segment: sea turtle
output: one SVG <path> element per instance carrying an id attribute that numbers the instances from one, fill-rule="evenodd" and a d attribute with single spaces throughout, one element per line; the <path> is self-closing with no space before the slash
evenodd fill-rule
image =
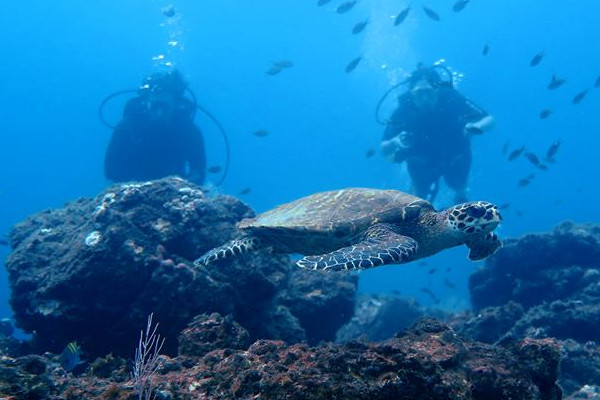
<path id="1" fill-rule="evenodd" d="M 489 257 L 502 245 L 493 231 L 501 221 L 498 207 L 488 202 L 478 201 L 459 204 L 440 212 L 436 211 L 430 202 L 400 191 L 359 188 L 350 188 L 313 194 L 275 208 L 250 219 L 245 219 L 237 224 L 242 235 L 221 246 L 211 250 L 195 261 L 196 266 L 207 265 L 219 260 L 263 248 L 270 248 L 273 252 L 307 254 L 296 263 L 300 267 L 317 270 L 353 270 L 370 268 L 386 264 L 401 264 L 432 255 L 444 249 L 464 244 L 470 249 L 468 257 L 474 261 Z"/>

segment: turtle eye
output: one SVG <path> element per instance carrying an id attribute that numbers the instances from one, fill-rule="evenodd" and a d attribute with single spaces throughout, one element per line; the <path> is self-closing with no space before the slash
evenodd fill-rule
<path id="1" fill-rule="evenodd" d="M 485 215 L 486 211 L 484 207 L 476 205 L 474 205 L 467 208 L 467 214 L 472 217 L 477 218 L 479 218 Z"/>

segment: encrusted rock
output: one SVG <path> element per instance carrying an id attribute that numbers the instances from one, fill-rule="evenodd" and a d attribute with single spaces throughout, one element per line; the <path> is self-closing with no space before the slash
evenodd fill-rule
<path id="1" fill-rule="evenodd" d="M 235 222 L 254 215 L 249 207 L 233 197 L 222 195 L 210 196 L 194 184 L 178 178 L 168 178 L 154 181 L 113 186 L 93 199 L 79 199 L 60 209 L 41 212 L 16 225 L 10 235 L 13 250 L 6 262 L 11 290 L 11 302 L 17 325 L 27 332 L 35 332 L 37 349 L 59 353 L 67 343 L 76 340 L 90 357 L 110 353 L 130 355 L 148 314 L 153 313 L 160 326 L 160 333 L 166 340 L 164 350 L 170 354 L 176 354 L 178 333 L 197 315 L 215 312 L 225 315 L 231 314 L 254 338 L 282 339 L 292 342 L 305 339 L 304 328 L 317 325 L 301 314 L 301 323 L 287 305 L 298 304 L 291 295 L 284 304 L 279 295 L 287 286 L 294 267 L 287 256 L 257 252 L 235 260 L 222 262 L 209 268 L 195 268 L 191 262 L 207 250 L 223 243 L 236 234 Z M 322 335 L 315 334 L 315 340 L 327 339 L 351 316 L 348 312 L 344 317 L 323 321 Z M 336 297 L 324 294 L 332 299 L 319 307 L 321 312 L 341 309 Z M 346 289 L 344 300 L 352 305 L 356 282 Z"/>
<path id="2" fill-rule="evenodd" d="M 250 344 L 250 337 L 247 331 L 232 319 L 231 315 L 224 317 L 217 313 L 214 313 L 209 315 L 205 314 L 195 317 L 193 321 L 184 329 L 179 337 L 179 354 L 189 356 L 202 356 L 210 351 L 218 349 L 246 349 Z"/>

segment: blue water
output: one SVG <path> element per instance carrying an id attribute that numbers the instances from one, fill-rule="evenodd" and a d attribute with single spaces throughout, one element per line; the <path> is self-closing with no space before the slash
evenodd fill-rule
<path id="1" fill-rule="evenodd" d="M 401 26 L 393 27 L 393 17 L 407 5 L 407 1 L 360 0 L 354 9 L 340 16 L 335 11 L 341 0 L 317 8 L 316 0 L 213 0 L 172 2 L 141 0 L 92 2 L 27 0 L 4 2 L 0 20 L 2 48 L 0 104 L 3 118 L 0 152 L 0 232 L 7 232 L 13 224 L 40 210 L 59 207 L 80 196 L 94 196 L 109 184 L 103 176 L 103 157 L 111 132 L 100 123 L 96 113 L 101 100 L 114 91 L 137 87 L 145 75 L 165 68 L 166 61 L 175 64 L 185 75 L 201 103 L 217 117 L 228 131 L 232 155 L 230 173 L 220 191 L 236 195 L 242 188 L 251 187 L 253 192 L 242 198 L 258 212 L 316 191 L 352 186 L 409 189 L 409 182 L 404 167 L 389 163 L 380 155 L 367 159 L 364 152 L 378 145 L 384 128 L 374 122 L 374 108 L 382 93 L 422 61 L 427 65 L 441 59 L 462 76 L 458 90 L 495 115 L 497 126 L 487 135 L 473 139 L 474 161 L 469 187 L 470 198 L 510 204 L 499 234 L 505 238 L 550 229 L 562 220 L 598 221 L 597 163 L 600 90 L 592 87 L 600 71 L 600 53 L 595 46 L 600 3 L 594 0 L 521 1 L 473 1 L 460 13 L 451 12 L 452 1 L 411 1 L 413 11 Z M 360 289 L 369 292 L 398 291 L 430 305 L 431 299 L 420 290 L 427 285 L 442 299 L 441 306 L 451 309 L 468 308 L 467 276 L 479 265 L 466 261 L 466 248 L 457 248 L 428 259 L 426 265 L 389 266 L 361 273 Z M 540 155 L 558 138 L 563 143 L 549 172 L 537 171 L 523 157 L 510 164 L 500 150 L 508 140 L 511 148 L 523 145 Z M 217 129 L 201 114 L 196 119 L 206 135 L 209 165 L 223 165 L 225 151 Z M 11 316 L 4 268 L 0 288 L 0 316 Z M 106 118 L 116 123 L 126 97 L 118 98 L 107 105 Z M 294 66 L 273 77 L 265 74 L 272 61 L 291 60 Z M 556 91 L 545 90 L 553 72 L 568 82 Z M 371 22 L 361 35 L 351 35 L 352 26 L 367 17 Z M 427 19 L 421 8 L 424 4 L 440 13 L 440 23 Z M 348 62 L 361 54 L 365 58 L 351 74 L 343 72 Z M 572 96 L 587 87 L 589 95 L 578 105 L 571 105 Z M 536 176 L 530 186 L 519 188 L 516 182 L 534 171 Z M 530 58 L 543 49 L 545 57 L 535 69 L 529 66 Z M 160 10 L 171 3 L 176 7 L 176 16 L 168 20 Z M 443 189 L 436 206 L 448 206 L 452 195 Z M 555 111 L 547 120 L 540 120 L 538 114 L 545 107 Z M 270 135 L 260 139 L 251 132 L 266 128 Z M 393 111 L 393 98 L 383 108 L 384 115 Z M 6 257 L 9 249 L 0 246 L 0 259 Z M 489 45 L 489 55 L 480 54 L 485 43 Z"/>

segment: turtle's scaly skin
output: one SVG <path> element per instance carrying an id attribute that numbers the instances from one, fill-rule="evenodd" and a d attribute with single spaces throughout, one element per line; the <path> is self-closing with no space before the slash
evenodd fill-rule
<path id="1" fill-rule="evenodd" d="M 501 220 L 498 207 L 488 202 L 470 202 L 457 205 L 438 213 L 430 203 L 420 198 L 399 191 L 353 188 L 314 194 L 283 205 L 259 215 L 255 218 L 241 221 L 238 226 L 242 236 L 208 252 L 195 261 L 195 265 L 207 265 L 219 260 L 267 247 L 276 252 L 306 254 L 297 264 L 303 268 L 343 270 L 369 268 L 392 263 L 405 263 L 434 254 L 444 249 L 464 244 L 470 249 L 469 258 L 473 260 L 483 259 L 494 253 L 502 245 L 493 231 Z"/>

